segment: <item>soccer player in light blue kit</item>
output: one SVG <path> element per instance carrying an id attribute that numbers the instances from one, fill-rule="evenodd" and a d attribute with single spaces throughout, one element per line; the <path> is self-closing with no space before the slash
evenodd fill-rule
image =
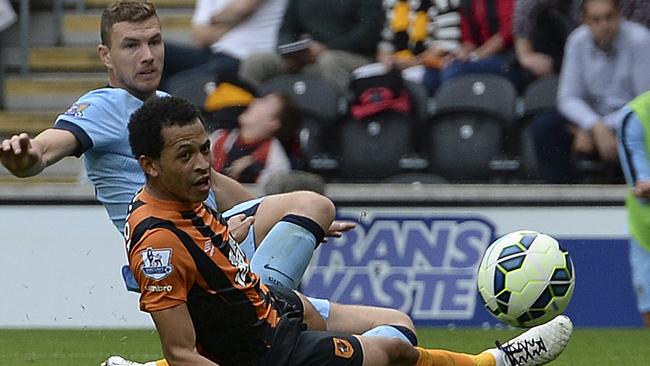
<path id="1" fill-rule="evenodd" d="M 146 181 L 129 146 L 127 125 L 131 114 L 149 98 L 167 94 L 156 90 L 163 66 L 164 50 L 160 22 L 151 3 L 143 0 L 122 0 L 109 5 L 102 14 L 101 27 L 101 44 L 97 46 L 99 55 L 108 70 L 109 83 L 107 87 L 88 92 L 57 118 L 53 128 L 47 129 L 33 139 L 24 133 L 2 141 L 0 149 L 0 159 L 5 167 L 19 178 L 37 175 L 46 167 L 69 155 L 84 156 L 88 177 L 95 186 L 97 199 L 106 209 L 109 216 L 118 230 L 123 231 L 128 204 L 135 193 Z M 238 225 L 250 225 L 250 233 L 241 245 L 264 282 L 295 288 L 299 282 L 315 248 L 326 234 L 337 236 L 353 227 L 351 223 L 333 222 L 336 208 L 328 198 L 311 192 L 295 192 L 256 199 L 238 183 L 227 177 L 212 171 L 211 183 L 217 206 L 226 218 L 236 216 L 235 221 Z"/>
<path id="2" fill-rule="evenodd" d="M 629 188 L 626 203 L 628 214 L 630 237 L 629 256 L 633 283 L 637 297 L 637 304 L 645 326 L 650 328 L 650 92 L 646 92 L 634 99 L 624 107 L 620 115 L 621 122 L 617 131 L 618 149 L 622 168 Z"/>

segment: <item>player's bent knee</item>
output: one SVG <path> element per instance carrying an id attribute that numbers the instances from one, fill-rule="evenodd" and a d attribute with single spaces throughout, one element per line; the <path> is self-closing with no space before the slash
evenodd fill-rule
<path id="1" fill-rule="evenodd" d="M 315 192 L 307 191 L 298 191 L 290 193 L 291 196 L 289 201 L 292 206 L 288 209 L 297 214 L 304 214 L 312 217 L 320 224 L 327 227 L 333 221 L 336 214 L 335 204 L 328 198 Z"/>
<path id="2" fill-rule="evenodd" d="M 374 317 L 377 322 L 381 324 L 394 325 L 398 325 L 403 326 L 410 329 L 410 330 L 415 331 L 415 327 L 410 317 L 406 314 L 396 309 L 386 308 L 378 308 L 378 314 Z"/>

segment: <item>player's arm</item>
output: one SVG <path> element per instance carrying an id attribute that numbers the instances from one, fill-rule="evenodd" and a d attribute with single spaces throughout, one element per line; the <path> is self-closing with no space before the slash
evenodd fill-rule
<path id="1" fill-rule="evenodd" d="M 3 140 L 0 146 L 0 160 L 5 167 L 14 175 L 18 177 L 30 177 L 38 174 L 47 167 L 59 161 L 64 157 L 72 154 L 78 148 L 79 143 L 73 134 L 68 131 L 56 129 L 47 129 L 34 138 L 30 138 L 28 134 L 22 133 L 19 135 L 15 135 L 8 139 Z"/>
<path id="2" fill-rule="evenodd" d="M 220 39 L 226 33 L 249 17 L 260 5 L 264 0 L 232 0 L 226 7 L 216 14 L 211 17 L 209 24 L 194 24 L 192 28 L 192 33 L 195 44 L 200 47 L 208 47 Z"/>
<path id="3" fill-rule="evenodd" d="M 211 186 L 216 198 L 218 210 L 224 212 L 236 205 L 236 204 L 256 198 L 253 194 L 248 191 L 242 184 L 231 178 L 212 169 L 211 174 Z"/>
<path id="4" fill-rule="evenodd" d="M 196 338 L 191 317 L 185 303 L 160 311 L 150 312 L 160 337 L 164 355 L 170 366 L 184 365 L 209 366 L 213 366 L 217 365 L 199 354 L 196 348 Z"/>

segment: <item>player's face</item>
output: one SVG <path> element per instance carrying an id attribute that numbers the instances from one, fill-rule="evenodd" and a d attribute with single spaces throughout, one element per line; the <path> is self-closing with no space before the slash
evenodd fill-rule
<path id="1" fill-rule="evenodd" d="M 201 122 L 197 119 L 193 124 L 182 126 L 173 125 L 163 128 L 161 132 L 164 144 L 160 159 L 154 162 L 157 176 L 149 178 L 151 184 L 155 184 L 158 194 L 164 199 L 187 203 L 196 203 L 204 201 L 208 195 L 210 187 L 211 156 L 210 151 L 210 140 Z"/>
<path id="2" fill-rule="evenodd" d="M 597 45 L 604 49 L 610 48 L 616 38 L 621 22 L 621 16 L 613 1 L 601 0 L 603 1 L 591 1 L 585 4 L 584 13 L 584 22 L 589 28 Z"/>
<path id="3" fill-rule="evenodd" d="M 141 22 L 118 22 L 113 25 L 111 35 L 111 46 L 99 45 L 100 56 L 109 70 L 110 81 L 112 86 L 126 89 L 135 96 L 144 100 L 153 95 L 159 84 L 163 67 L 164 49 L 159 19 L 155 16 Z"/>
<path id="4" fill-rule="evenodd" d="M 274 135 L 275 131 L 279 128 L 280 124 L 278 117 L 281 107 L 281 100 L 279 96 L 274 94 L 270 94 L 262 98 L 255 99 L 247 109 L 242 114 L 239 119 L 240 126 L 250 131 L 254 131 L 256 136 L 265 137 L 269 137 Z"/>

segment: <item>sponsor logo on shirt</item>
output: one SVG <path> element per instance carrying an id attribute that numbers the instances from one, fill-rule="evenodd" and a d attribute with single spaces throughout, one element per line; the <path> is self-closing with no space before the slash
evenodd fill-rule
<path id="1" fill-rule="evenodd" d="M 171 292 L 173 288 L 171 285 L 163 285 L 165 286 L 157 285 L 150 285 L 145 287 L 145 290 L 151 292 Z"/>
<path id="2" fill-rule="evenodd" d="M 149 278 L 158 281 L 164 279 L 172 273 L 174 267 L 170 264 L 172 253 L 172 248 L 157 249 L 149 248 L 141 252 L 143 262 L 141 269 L 144 275 Z"/>
<path id="3" fill-rule="evenodd" d="M 83 111 L 88 108 L 91 104 L 74 104 L 63 114 L 70 116 L 72 116 L 78 118 L 83 117 Z"/>

